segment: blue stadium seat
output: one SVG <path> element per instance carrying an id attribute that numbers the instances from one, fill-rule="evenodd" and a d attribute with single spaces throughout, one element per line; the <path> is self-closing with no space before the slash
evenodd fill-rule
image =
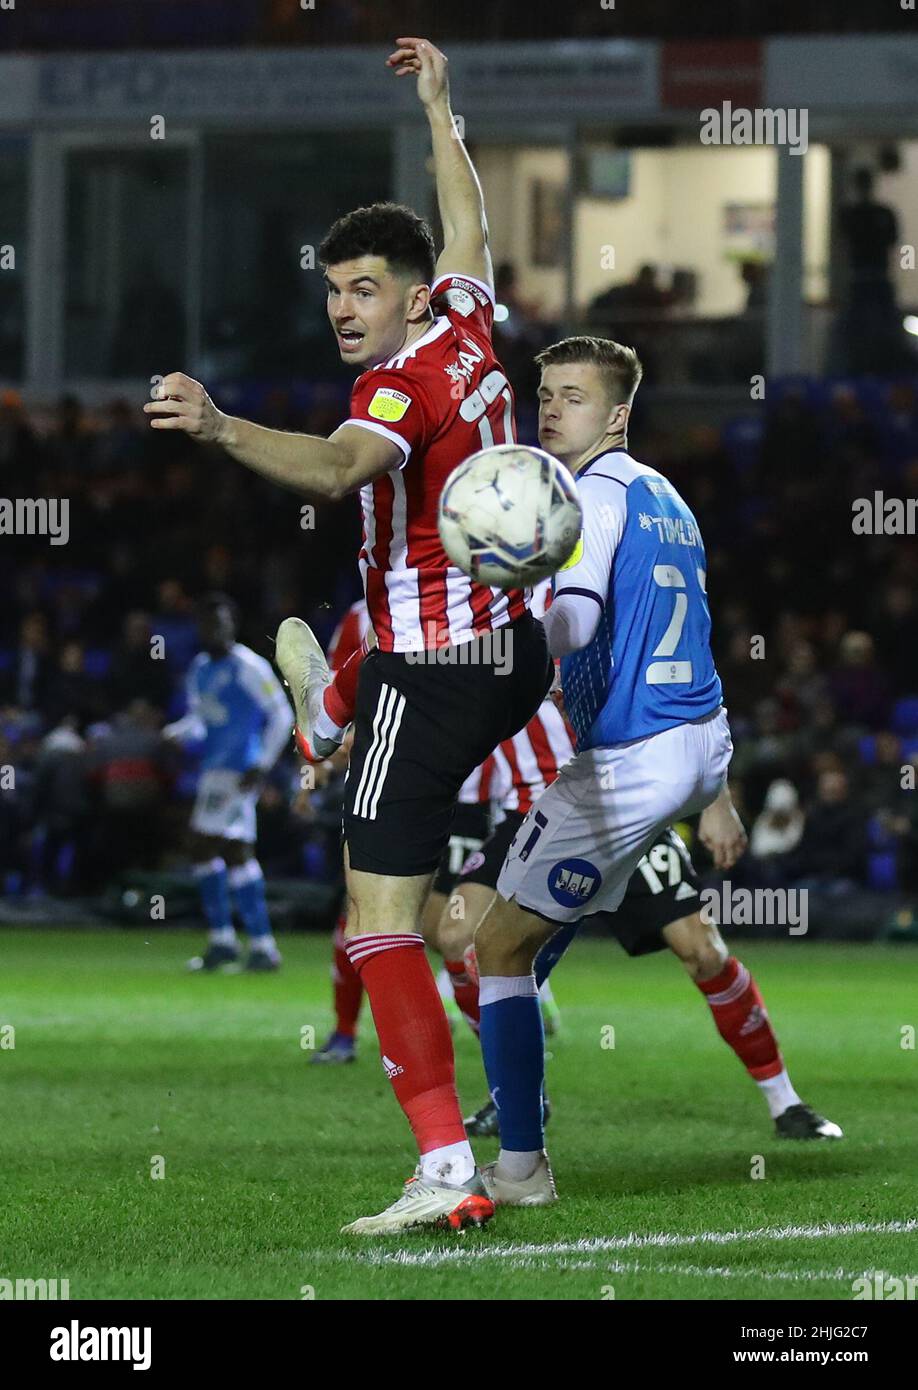
<path id="1" fill-rule="evenodd" d="M 867 863 L 867 875 L 868 885 L 876 891 L 885 892 L 896 891 L 899 886 L 897 856 L 892 852 L 870 853 Z"/>
<path id="2" fill-rule="evenodd" d="M 746 472 L 757 464 L 759 459 L 764 428 L 762 415 L 734 417 L 724 422 L 721 433 L 721 438 L 724 450 L 733 466 L 739 473 Z"/>
<path id="3" fill-rule="evenodd" d="M 889 830 L 878 815 L 874 815 L 868 820 L 866 829 L 868 843 L 873 851 L 882 852 L 892 852 L 897 844 L 896 838 Z"/>
<path id="4" fill-rule="evenodd" d="M 876 739 L 875 735 L 870 734 L 862 736 L 859 740 L 858 747 L 859 759 L 864 766 L 873 766 L 876 761 Z"/>
<path id="5" fill-rule="evenodd" d="M 103 649 L 88 649 L 84 655 L 84 669 L 86 674 L 94 679 L 103 679 L 110 673 L 112 662 L 112 656 L 110 651 Z"/>
<path id="6" fill-rule="evenodd" d="M 894 732 L 904 737 L 910 737 L 918 735 L 918 696 L 908 696 L 900 699 L 893 705 L 892 722 L 892 728 Z"/>

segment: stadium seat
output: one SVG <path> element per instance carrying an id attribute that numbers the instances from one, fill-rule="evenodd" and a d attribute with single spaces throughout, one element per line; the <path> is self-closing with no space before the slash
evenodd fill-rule
<path id="1" fill-rule="evenodd" d="M 895 733 L 907 738 L 918 735 L 918 696 L 908 696 L 900 699 L 893 705 L 892 722 L 892 728 Z"/>
<path id="2" fill-rule="evenodd" d="M 763 434 L 763 422 L 761 416 L 743 416 L 727 419 L 722 428 L 721 437 L 724 450 L 734 468 L 740 473 L 747 472 L 757 464 L 759 459 Z"/>
<path id="3" fill-rule="evenodd" d="M 90 649 L 85 652 L 84 659 L 84 671 L 90 678 L 100 680 L 106 678 L 110 672 L 112 663 L 111 651 L 102 649 Z"/>
<path id="4" fill-rule="evenodd" d="M 897 844 L 896 839 L 879 815 L 874 815 L 867 821 L 867 840 L 872 850 L 879 852 L 891 852 Z"/>
<path id="5" fill-rule="evenodd" d="M 858 752 L 861 763 L 865 766 L 873 766 L 876 761 L 876 739 L 875 735 L 869 734 L 861 737 L 858 743 Z"/>
<path id="6" fill-rule="evenodd" d="M 892 892 L 899 888 L 897 856 L 891 852 L 877 852 L 869 855 L 867 865 L 867 877 L 869 886 L 876 891 L 885 892 Z"/>

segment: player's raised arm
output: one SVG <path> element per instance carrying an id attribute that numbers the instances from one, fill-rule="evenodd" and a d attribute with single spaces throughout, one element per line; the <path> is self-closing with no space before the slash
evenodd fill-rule
<path id="1" fill-rule="evenodd" d="M 482 190 L 475 170 L 455 127 L 449 98 L 448 63 L 445 55 L 430 42 L 420 38 L 405 37 L 397 39 L 398 48 L 386 61 L 399 77 L 416 75 L 418 79 L 418 96 L 424 106 L 431 129 L 438 201 L 444 237 L 444 247 L 436 266 L 438 276 L 452 272 L 482 280 L 493 290 L 493 269 L 487 242 L 488 232 Z"/>

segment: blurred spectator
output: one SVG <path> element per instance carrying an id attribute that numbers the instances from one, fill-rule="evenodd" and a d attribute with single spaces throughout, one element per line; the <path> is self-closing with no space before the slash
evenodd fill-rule
<path id="1" fill-rule="evenodd" d="M 150 616 L 140 611 L 131 611 L 124 619 L 121 641 L 114 654 L 108 688 L 108 695 L 112 709 L 122 708 L 136 698 L 145 697 L 164 716 L 167 710 L 172 690 L 172 682 L 165 659 L 154 659 L 151 647 L 152 628 Z"/>
<path id="2" fill-rule="evenodd" d="M 796 858 L 797 887 L 838 894 L 864 882 L 866 843 L 865 817 L 852 801 L 847 775 L 842 770 L 825 770 L 819 777 L 815 800 L 806 813 L 804 829 Z"/>
<path id="3" fill-rule="evenodd" d="M 873 640 L 867 632 L 853 631 L 845 634 L 839 648 L 839 661 L 829 678 L 832 697 L 841 720 L 872 730 L 882 727 L 888 720 L 890 705 L 889 680 L 876 666 Z"/>
<path id="4" fill-rule="evenodd" d="M 50 662 L 47 623 L 44 614 L 39 611 L 31 611 L 22 618 L 19 629 L 19 641 L 12 653 L 9 669 L 0 673 L 0 705 L 14 705 L 27 711 L 42 706 L 47 692 Z"/>
<path id="5" fill-rule="evenodd" d="M 804 818 L 796 788 L 787 779 L 777 779 L 769 786 L 762 811 L 755 821 L 750 834 L 749 853 L 757 860 L 768 860 L 776 867 L 786 864 L 788 856 L 799 846 L 804 830 Z"/>
<path id="6" fill-rule="evenodd" d="M 160 718 L 147 700 L 135 699 L 91 744 L 88 751 L 88 768 L 96 793 L 96 875 L 102 882 L 120 868 L 151 868 L 158 865 L 164 848 L 164 828 L 163 815 L 170 778 L 170 755 L 160 736 Z"/>
<path id="7" fill-rule="evenodd" d="M 906 369 L 909 361 L 905 336 L 896 303 L 890 268 L 890 254 L 899 241 L 898 221 L 892 209 L 874 198 L 874 173 L 864 166 L 853 175 L 854 199 L 839 211 L 838 230 L 847 250 L 848 268 L 847 303 L 838 327 L 839 340 L 836 347 L 838 370 L 854 375 L 869 372 L 888 373 Z"/>
<path id="8" fill-rule="evenodd" d="M 65 893 L 85 886 L 91 803 L 87 779 L 86 743 L 76 730 L 76 720 L 68 716 L 42 740 L 35 767 L 32 791 L 33 847 L 31 868 L 34 881 L 55 893 Z"/>
<path id="9" fill-rule="evenodd" d="M 67 641 L 60 650 L 56 667 L 49 678 L 44 706 L 44 711 L 52 724 L 57 724 L 71 715 L 80 728 L 104 714 L 104 697 L 98 682 L 87 673 L 85 665 L 85 654 L 82 644 L 77 641 Z"/>

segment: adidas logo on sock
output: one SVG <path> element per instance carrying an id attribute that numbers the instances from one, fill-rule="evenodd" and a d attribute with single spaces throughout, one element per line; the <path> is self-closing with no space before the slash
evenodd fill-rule
<path id="1" fill-rule="evenodd" d="M 766 1022 L 766 1016 L 762 1008 L 758 1005 L 753 1005 L 745 1021 L 739 1031 L 741 1036 L 745 1036 L 755 1031 Z"/>
<path id="2" fill-rule="evenodd" d="M 385 1055 L 382 1055 L 382 1062 L 384 1069 L 389 1079 L 393 1079 L 396 1076 L 404 1073 L 404 1067 L 395 1063 Z"/>

